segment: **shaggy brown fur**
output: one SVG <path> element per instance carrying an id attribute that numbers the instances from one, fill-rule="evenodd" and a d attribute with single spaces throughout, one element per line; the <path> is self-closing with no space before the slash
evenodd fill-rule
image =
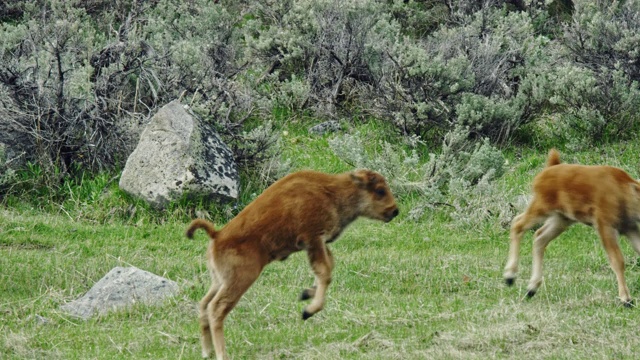
<path id="1" fill-rule="evenodd" d="M 535 232 L 535 239 L 533 245 L 533 271 L 528 286 L 528 297 L 534 296 L 542 281 L 543 256 L 546 246 L 572 224 L 578 222 L 593 226 L 598 233 L 618 282 L 619 297 L 626 306 L 632 306 L 630 294 L 624 278 L 624 260 L 618 242 L 619 233 L 625 235 L 637 253 L 640 254 L 640 233 L 637 223 L 640 219 L 640 184 L 619 168 L 607 166 L 588 166 L 560 163 L 559 153 L 553 148 L 549 153 L 546 168 L 535 177 L 533 184 L 533 199 L 526 211 L 515 218 L 511 226 L 509 256 L 504 275 L 507 284 L 512 285 L 517 273 L 520 244 L 523 233 L 537 224 L 544 222 L 543 226 Z"/>
<path id="2" fill-rule="evenodd" d="M 377 173 L 365 169 L 353 172 L 333 175 L 310 171 L 297 172 L 286 176 L 269 187 L 224 227 L 217 232 L 211 223 L 202 219 L 195 219 L 189 226 L 186 235 L 191 239 L 195 230 L 201 228 L 205 229 L 211 239 L 207 254 L 212 281 L 211 287 L 200 303 L 200 325 L 203 356 L 208 358 L 214 346 L 217 359 L 227 359 L 223 335 L 223 323 L 225 318 L 256 279 L 266 265 L 275 260 L 284 260 L 292 253 L 303 250 L 307 252 L 315 277 L 315 285 L 303 291 L 301 300 L 313 298 L 310 304 L 305 307 L 302 316 L 305 320 L 323 308 L 327 288 L 330 282 L 334 261 L 327 244 L 335 240 L 350 223 L 360 216 L 388 222 L 399 214 L 396 202 L 384 178 Z"/>

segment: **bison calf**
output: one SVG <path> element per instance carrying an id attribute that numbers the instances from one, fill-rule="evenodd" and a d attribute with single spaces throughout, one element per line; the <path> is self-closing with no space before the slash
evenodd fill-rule
<path id="1" fill-rule="evenodd" d="M 618 282 L 619 297 L 626 306 L 632 306 L 630 294 L 624 278 L 624 260 L 618 242 L 619 233 L 625 235 L 629 240 L 635 251 L 640 255 L 640 234 L 637 223 L 640 218 L 640 184 L 619 168 L 604 166 L 588 166 L 560 163 L 559 153 L 553 148 L 549 153 L 546 168 L 533 180 L 533 199 L 526 211 L 515 218 L 511 226 L 509 256 L 504 275 L 507 284 L 512 285 L 517 273 L 520 244 L 523 233 L 537 224 L 544 222 L 543 226 L 536 231 L 533 246 L 533 270 L 528 286 L 528 297 L 534 296 L 542 281 L 543 256 L 546 246 L 572 224 L 578 222 L 593 226 L 598 233 Z"/>
<path id="2" fill-rule="evenodd" d="M 207 253 L 207 263 L 212 279 L 212 286 L 199 304 L 202 353 L 205 358 L 211 354 L 212 344 L 218 359 L 227 359 L 223 334 L 223 321 L 242 296 L 258 277 L 265 266 L 272 261 L 285 259 L 292 253 L 302 250 L 306 251 L 315 276 L 314 286 L 303 291 L 300 300 L 313 299 L 301 315 L 305 320 L 323 308 L 327 288 L 330 282 L 334 261 L 327 244 L 335 240 L 348 225 L 360 216 L 388 222 L 398 215 L 399 211 L 394 198 L 384 178 L 374 171 L 359 170 L 354 172 L 333 175 L 310 171 L 303 171 L 291 174 L 274 183 L 244 209 L 224 227 L 218 231 L 206 220 L 196 219 L 189 226 L 186 235 L 192 239 L 195 229 L 204 228 L 211 239 Z"/>

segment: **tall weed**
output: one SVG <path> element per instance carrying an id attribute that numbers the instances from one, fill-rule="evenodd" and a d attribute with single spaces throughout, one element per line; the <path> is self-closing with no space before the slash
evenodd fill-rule
<path id="1" fill-rule="evenodd" d="M 430 153 L 426 161 L 421 158 L 418 149 L 393 145 L 384 140 L 371 141 L 366 135 L 359 133 L 339 135 L 329 140 L 329 145 L 336 155 L 354 167 L 372 169 L 381 173 L 387 178 L 393 191 L 401 198 L 415 194 L 419 195 L 418 203 L 410 212 L 410 218 L 419 219 L 427 209 L 445 205 L 452 209 L 451 214 L 454 218 L 481 220 L 491 217 L 503 218 L 509 216 L 506 210 L 500 207 L 501 191 L 494 190 L 495 180 L 501 177 L 504 172 L 504 158 L 500 150 L 491 145 L 487 139 L 478 142 L 469 140 L 469 129 L 459 127 L 447 134 L 442 145 L 442 150 L 439 154 Z M 414 142 L 409 139 L 409 144 Z"/>

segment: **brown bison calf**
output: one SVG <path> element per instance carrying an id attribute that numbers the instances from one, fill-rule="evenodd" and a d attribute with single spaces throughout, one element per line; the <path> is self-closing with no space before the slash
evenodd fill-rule
<path id="1" fill-rule="evenodd" d="M 515 218 L 511 226 L 509 256 L 504 275 L 507 284 L 512 285 L 517 273 L 519 252 L 521 239 L 525 231 L 544 221 L 544 225 L 536 231 L 533 246 L 533 268 L 527 294 L 530 298 L 536 293 L 542 281 L 543 256 L 546 246 L 572 224 L 578 222 L 593 226 L 598 233 L 618 282 L 619 297 L 627 307 L 632 305 L 630 294 L 624 278 L 624 260 L 618 242 L 619 233 L 625 235 L 629 240 L 635 251 L 640 255 L 640 234 L 637 223 L 640 219 L 640 184 L 619 168 L 604 166 L 588 166 L 560 163 L 559 153 L 553 148 L 549 153 L 546 168 L 535 177 L 533 184 L 533 199 L 526 211 Z"/>
<path id="2" fill-rule="evenodd" d="M 209 357 L 214 346 L 217 359 L 227 359 L 223 334 L 223 321 L 242 296 L 258 277 L 265 266 L 272 261 L 286 259 L 291 253 L 303 250 L 307 252 L 315 277 L 314 287 L 303 290 L 300 300 L 313 299 L 301 315 L 305 320 L 323 308 L 327 288 L 330 282 L 334 261 L 327 244 L 335 240 L 348 225 L 360 216 L 388 222 L 398 215 L 399 210 L 384 178 L 374 171 L 359 170 L 354 172 L 333 175 L 310 171 L 303 171 L 291 174 L 279 180 L 268 188 L 218 232 L 207 220 L 196 219 L 189 226 L 186 235 L 192 239 L 195 229 L 204 228 L 211 239 L 207 253 L 207 263 L 212 279 L 212 286 L 199 304 L 202 352 L 204 357 Z"/>

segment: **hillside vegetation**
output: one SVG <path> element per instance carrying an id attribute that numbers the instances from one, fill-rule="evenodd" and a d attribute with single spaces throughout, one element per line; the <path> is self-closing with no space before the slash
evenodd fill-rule
<path id="1" fill-rule="evenodd" d="M 549 147 L 559 148 L 563 162 L 617 166 L 640 178 L 639 112 L 640 104 L 640 1 L 451 1 L 295 0 L 273 1 L 191 1 L 21 0 L 0 3 L 0 352 L 2 359 L 195 359 L 200 357 L 196 302 L 204 295 L 210 280 L 205 268 L 206 237 L 184 238 L 185 225 L 194 217 L 207 217 L 222 226 L 275 179 L 302 168 L 336 173 L 362 167 L 375 169 L 387 177 L 400 206 L 400 216 L 387 224 L 359 219 L 331 247 L 337 263 L 325 309 L 304 323 L 300 318 L 299 291 L 314 279 L 303 253 L 269 266 L 224 323 L 228 350 L 233 359 L 443 359 L 636 358 L 640 342 L 633 330 L 640 325 L 639 311 L 621 307 L 616 298 L 616 282 L 596 233 L 587 226 L 577 224 L 551 243 L 545 256 L 545 280 L 536 297 L 526 300 L 526 283 L 531 271 L 531 233 L 523 241 L 520 276 L 513 288 L 505 287 L 502 276 L 508 249 L 509 223 L 528 204 L 531 180 L 543 168 Z M 177 98 L 214 126 L 233 150 L 242 173 L 239 199 L 225 204 L 184 198 L 160 212 L 118 189 L 119 174 L 145 123 L 161 106 Z M 80 322 L 60 311 L 60 306 L 79 297 L 113 267 L 132 265 L 179 282 L 181 292 L 176 298 L 156 306 L 141 306 Z M 633 298 L 640 297 L 637 256 L 623 240 L 627 280 Z M 308 133 L 308 128 L 326 120 L 338 120 L 342 130 L 321 136 Z"/>
<path id="2" fill-rule="evenodd" d="M 348 131 L 359 124 L 375 121 L 402 143 L 413 145 L 418 160 L 427 161 L 430 153 L 439 153 L 450 138 L 482 143 L 485 148 L 532 147 L 545 151 L 550 146 L 566 146 L 573 151 L 608 142 L 633 138 L 638 129 L 640 62 L 640 1 L 468 1 L 428 0 L 424 1 L 324 0 L 249 1 L 173 0 L 133 1 L 76 0 L 5 1 L 0 7 L 0 112 L 2 116 L 0 142 L 9 138 L 21 140 L 12 150 L 0 146 L 0 194 L 21 196 L 25 192 L 65 192 L 63 183 L 106 173 L 117 174 L 135 144 L 141 127 L 158 108 L 177 97 L 220 131 L 247 176 L 264 175 L 264 164 L 278 160 L 281 129 L 301 121 L 307 124 L 329 119 L 339 120 Z"/>

